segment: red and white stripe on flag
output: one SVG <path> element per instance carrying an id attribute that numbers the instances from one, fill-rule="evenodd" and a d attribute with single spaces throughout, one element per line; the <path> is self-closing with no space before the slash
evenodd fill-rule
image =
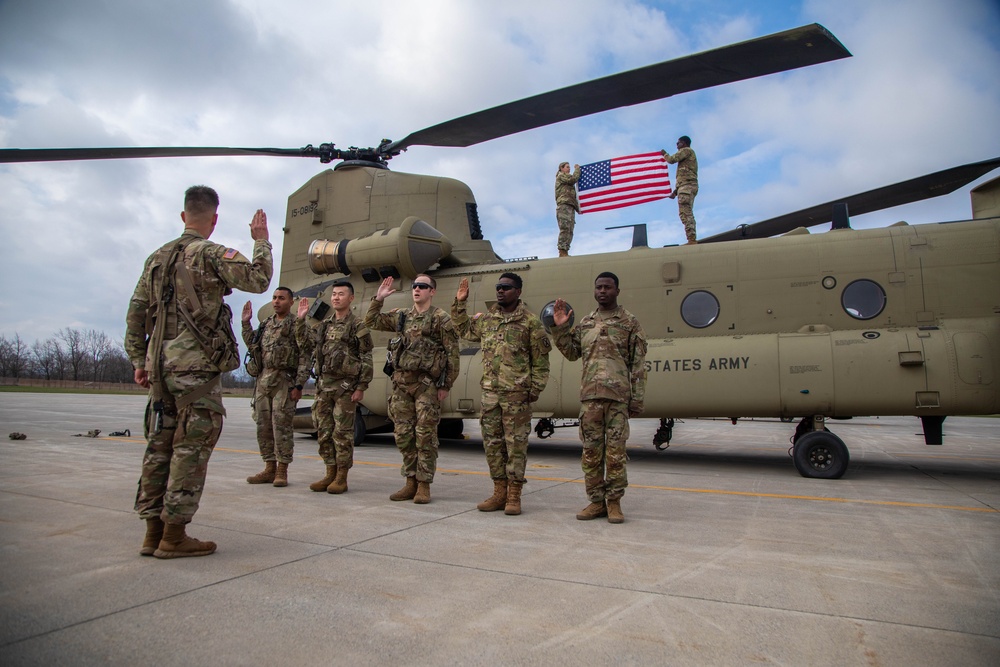
<path id="1" fill-rule="evenodd" d="M 581 166 L 581 177 L 578 183 L 578 194 L 581 214 L 615 209 L 667 198 L 671 193 L 667 164 L 661 152 L 657 151 L 614 158 Z"/>

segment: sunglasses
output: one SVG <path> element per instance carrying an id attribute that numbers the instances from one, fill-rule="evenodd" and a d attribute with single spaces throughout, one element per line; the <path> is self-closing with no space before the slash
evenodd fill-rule
<path id="1" fill-rule="evenodd" d="M 431 289 L 431 285 L 426 283 L 414 283 L 413 282 L 412 289 Z"/>
<path id="2" fill-rule="evenodd" d="M 516 285 L 506 284 L 496 284 L 495 289 L 498 291 L 507 291 L 511 290 L 516 289 Z"/>

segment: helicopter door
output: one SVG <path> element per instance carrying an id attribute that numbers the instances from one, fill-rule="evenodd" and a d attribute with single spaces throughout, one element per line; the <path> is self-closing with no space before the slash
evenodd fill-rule
<path id="1" fill-rule="evenodd" d="M 834 374 L 830 333 L 825 333 L 779 334 L 779 371 L 781 414 L 787 416 L 803 416 L 819 414 L 831 414 L 833 406 Z"/>

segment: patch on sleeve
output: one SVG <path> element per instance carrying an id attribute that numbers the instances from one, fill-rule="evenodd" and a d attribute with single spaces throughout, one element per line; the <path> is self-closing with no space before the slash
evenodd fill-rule
<path id="1" fill-rule="evenodd" d="M 239 250 L 232 248 L 227 248 L 223 256 L 223 258 L 228 260 L 233 259 L 239 254 Z"/>
<path id="2" fill-rule="evenodd" d="M 477 320 L 484 315 L 480 312 L 478 313 L 477 313 L 473 316 L 473 320 Z"/>

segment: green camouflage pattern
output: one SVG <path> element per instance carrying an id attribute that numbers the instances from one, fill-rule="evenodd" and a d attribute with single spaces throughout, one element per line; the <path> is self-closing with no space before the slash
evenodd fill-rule
<path id="1" fill-rule="evenodd" d="M 319 391 L 311 409 L 314 422 L 317 428 L 319 455 L 326 465 L 335 465 L 342 469 L 350 469 L 353 465 L 354 437 L 354 420 L 361 417 L 356 415 L 356 405 L 351 399 L 352 390 L 345 388 L 335 388 L 330 390 Z"/>
<path id="2" fill-rule="evenodd" d="M 270 283 L 273 267 L 270 242 L 264 239 L 255 241 L 252 262 L 235 250 L 209 241 L 193 230 L 186 230 L 180 238 L 164 245 L 147 259 L 129 305 L 126 318 L 125 350 L 134 368 L 150 370 L 153 366 L 149 354 L 162 354 L 162 372 L 220 371 L 176 312 L 176 302 L 181 301 L 199 321 L 215 322 L 224 302 L 223 298 L 235 289 L 255 293 L 263 293 Z M 200 303 L 193 304 L 188 291 L 177 289 L 170 303 L 162 307 L 157 303 L 164 272 L 164 264 L 171 248 L 180 240 L 186 246 L 177 261 L 184 263 L 194 283 L 192 287 Z M 163 350 L 148 350 L 151 331 L 146 331 L 147 317 L 152 311 L 164 318 L 166 328 Z M 235 339 L 230 320 L 226 331 L 212 332 L 218 336 L 228 336 Z"/>
<path id="3" fill-rule="evenodd" d="M 482 394 L 482 412 L 480 421 L 484 447 L 491 478 L 495 480 L 505 479 L 511 482 L 525 482 L 525 478 L 528 444 L 531 426 L 531 404 L 523 400 L 515 400 L 510 397 L 519 395 L 484 390 Z"/>
<path id="4" fill-rule="evenodd" d="M 459 350 L 458 335 L 449 315 L 436 306 L 432 306 L 422 314 L 414 308 L 407 309 L 403 335 L 403 351 L 394 362 L 395 370 L 393 383 L 411 384 L 429 377 L 439 387 L 450 391 L 458 375 L 459 367 Z M 386 313 L 381 313 L 383 303 L 373 298 L 365 319 L 364 325 L 371 330 L 394 332 L 398 326 L 400 309 L 393 309 Z"/>
<path id="5" fill-rule="evenodd" d="M 684 226 L 686 239 L 689 243 L 696 241 L 696 221 L 693 212 L 693 202 L 698 192 L 698 187 L 696 183 L 695 185 L 686 185 L 678 187 L 676 199 L 678 204 L 678 215 Z"/>
<path id="6" fill-rule="evenodd" d="M 304 385 L 310 377 L 310 355 L 302 350 L 298 339 L 306 337 L 302 330 L 308 330 L 305 321 L 290 314 L 279 320 L 276 315 L 272 315 L 264 321 L 260 342 L 263 366 L 258 377 L 258 382 L 268 373 L 283 373 L 293 380 L 292 385 Z M 242 327 L 242 337 L 247 347 L 251 344 L 255 331 L 249 322 L 243 322 Z"/>
<path id="7" fill-rule="evenodd" d="M 308 357 L 309 363 L 317 380 L 318 391 L 349 389 L 348 394 L 356 390 L 366 391 L 373 377 L 373 365 L 372 356 L 373 342 L 369 331 L 353 312 L 349 312 L 342 320 L 331 315 L 314 329 L 304 328 L 300 346 Z"/>
<path id="8" fill-rule="evenodd" d="M 136 500 L 134 507 L 142 520 L 158 518 L 169 524 L 186 524 L 191 521 L 199 506 L 206 478 L 208 462 L 221 433 L 223 422 L 222 391 L 219 383 L 205 396 L 178 410 L 175 405 L 176 400 L 217 377 L 217 373 L 207 372 L 169 373 L 164 376 L 164 410 L 162 427 L 159 433 L 149 433 L 152 398 L 147 405 L 145 418 L 147 447 L 144 453 Z"/>
<path id="9" fill-rule="evenodd" d="M 683 186 L 698 186 L 698 164 L 695 152 L 691 147 L 682 147 L 675 154 L 671 155 L 663 150 L 664 159 L 670 164 L 676 164 L 675 189 L 679 192 Z"/>
<path id="10" fill-rule="evenodd" d="M 600 504 L 607 500 L 614 500 L 622 497 L 628 484 L 626 469 L 627 456 L 626 443 L 629 436 L 628 407 L 626 403 L 607 399 L 583 400 L 580 415 L 580 437 L 583 447 L 581 462 L 587 496 L 591 502 Z"/>
<path id="11" fill-rule="evenodd" d="M 575 226 L 575 210 L 571 205 L 561 204 L 557 206 L 556 216 L 559 232 L 557 240 L 557 249 L 568 252 L 572 243 Z"/>
<path id="12" fill-rule="evenodd" d="M 481 387 L 484 391 L 515 392 L 522 395 L 518 400 L 534 402 L 545 388 L 549 375 L 549 353 L 552 348 L 551 342 L 539 318 L 525 308 L 520 301 L 514 311 L 506 315 L 496 304 L 485 313 L 478 313 L 470 319 L 466 311 L 466 302 L 456 299 L 451 306 L 451 317 L 457 331 L 462 338 L 475 342 L 480 342 L 483 356 Z"/>
<path id="13" fill-rule="evenodd" d="M 642 412 L 646 382 L 645 357 L 647 346 L 646 336 L 637 318 L 619 305 L 613 312 L 607 314 L 597 309 L 585 317 L 571 330 L 568 323 L 552 329 L 555 344 L 561 353 L 571 362 L 583 358 L 580 400 L 607 399 L 625 403 L 632 414 L 637 415 Z"/>
<path id="14" fill-rule="evenodd" d="M 435 474 L 439 445 L 437 430 L 441 412 L 435 384 L 427 377 L 417 382 L 401 382 L 396 379 L 397 372 L 394 376 L 393 391 L 389 399 L 388 412 L 394 426 L 395 443 L 403 458 L 400 472 L 403 477 L 415 477 L 417 481 L 432 483 Z"/>
<path id="15" fill-rule="evenodd" d="M 581 175 L 581 168 L 579 166 L 569 174 L 558 172 L 556 176 L 555 185 L 555 200 L 557 205 L 566 205 L 571 207 L 574 211 L 579 212 L 579 205 L 576 187 L 575 186 L 579 180 Z"/>

